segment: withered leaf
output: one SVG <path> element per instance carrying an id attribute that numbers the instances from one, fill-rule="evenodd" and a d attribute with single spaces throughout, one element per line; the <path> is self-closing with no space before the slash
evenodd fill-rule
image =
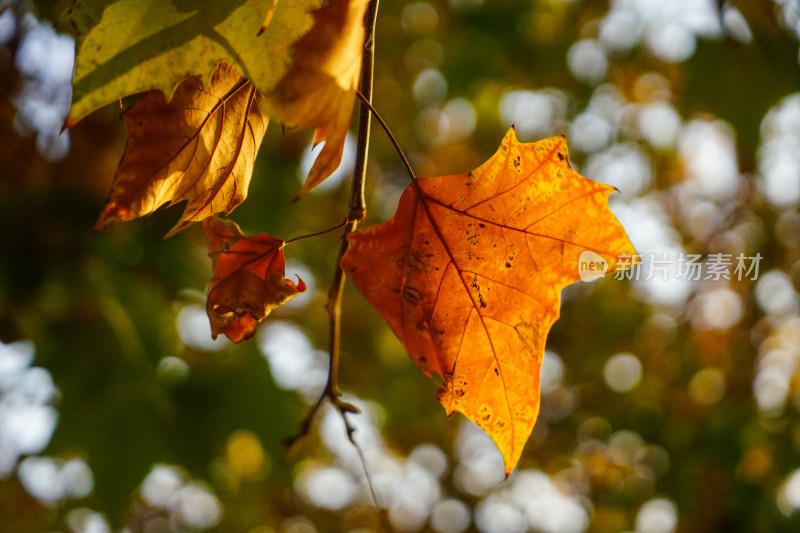
<path id="1" fill-rule="evenodd" d="M 396 214 L 389 221 L 350 235 L 351 246 L 340 263 L 354 283 L 390 325 L 416 363 L 427 375 L 440 374 L 444 383 L 438 396 L 448 415 L 460 411 L 489 434 L 503 454 L 507 475 L 515 467 L 538 416 L 540 404 L 540 371 L 547 334 L 559 315 L 561 288 L 579 279 L 578 260 L 584 250 L 601 255 L 613 272 L 620 254 L 636 255 L 634 249 L 606 203 L 612 187 L 583 178 L 568 165 L 565 138 L 558 137 L 527 144 L 518 143 L 512 127 L 495 154 L 475 171 L 458 175 L 415 180 L 402 195 Z"/>
<path id="2" fill-rule="evenodd" d="M 314 19 L 313 28 L 292 47 L 297 59 L 273 92 L 266 94 L 271 116 L 289 126 L 316 128 L 315 143 L 326 141 L 317 157 L 301 190 L 300 195 L 307 193 L 332 174 L 340 164 L 346 136 L 350 124 L 360 72 L 365 35 L 364 18 L 368 0 L 333 0 L 328 4 L 312 12 Z"/>
<path id="3" fill-rule="evenodd" d="M 170 236 L 191 224 L 218 213 L 227 214 L 245 199 L 253 169 L 254 161 L 268 123 L 268 117 L 262 110 L 262 98 L 251 84 L 232 65 L 222 62 L 214 73 L 208 88 L 203 87 L 198 77 L 188 77 L 177 89 L 171 101 L 167 102 L 160 90 L 149 91 L 122 114 L 128 128 L 128 137 L 125 153 L 116 174 L 109 199 L 95 227 L 100 230 L 112 221 L 125 221 L 152 213 L 162 206 L 188 201 L 180 220 L 168 234 Z"/>
<path id="4" fill-rule="evenodd" d="M 306 284 L 298 277 L 298 284 L 285 278 L 285 260 L 283 250 L 284 242 L 265 233 L 253 236 L 245 236 L 234 222 L 213 217 L 203 220 L 209 246 L 209 255 L 212 260 L 212 278 L 209 286 L 206 309 L 209 317 L 214 339 L 221 333 L 238 343 L 253 336 L 259 323 L 274 309 L 306 290 Z"/>

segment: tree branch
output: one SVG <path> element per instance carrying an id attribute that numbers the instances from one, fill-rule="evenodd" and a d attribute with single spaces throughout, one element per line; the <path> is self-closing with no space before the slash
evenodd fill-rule
<path id="1" fill-rule="evenodd" d="M 354 439 L 355 427 L 347 420 L 346 413 L 359 413 L 357 407 L 341 399 L 341 392 L 338 386 L 338 373 L 340 350 L 341 322 L 341 304 L 345 278 L 345 274 L 340 265 L 340 260 L 350 246 L 347 236 L 357 228 L 358 224 L 366 216 L 366 205 L 364 193 L 371 121 L 371 106 L 368 102 L 372 99 L 375 25 L 379 0 L 370 0 L 365 15 L 365 38 L 358 94 L 363 99 L 360 108 L 356 160 L 350 197 L 348 216 L 344 228 L 341 246 L 328 298 L 327 309 L 329 315 L 330 337 L 330 354 L 328 378 L 323 392 L 306 417 L 297 436 L 288 441 L 291 447 L 309 432 L 314 418 L 327 399 L 340 414 L 345 425 L 348 439 L 356 448 L 362 460 L 368 484 L 376 506 L 380 509 L 372 481 L 367 466 L 363 451 Z M 382 513 L 382 523 L 387 521 Z"/>

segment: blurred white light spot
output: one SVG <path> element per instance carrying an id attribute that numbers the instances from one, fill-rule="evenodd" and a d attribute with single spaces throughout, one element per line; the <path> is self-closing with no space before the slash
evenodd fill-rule
<path id="1" fill-rule="evenodd" d="M 789 391 L 789 385 L 787 377 L 780 369 L 770 367 L 759 370 L 754 379 L 753 384 L 753 392 L 761 414 L 767 417 L 779 417 L 783 412 Z"/>
<path id="2" fill-rule="evenodd" d="M 800 508 L 800 469 L 794 469 L 787 477 L 779 489 L 777 497 L 778 506 L 782 513 L 787 517 L 791 515 Z"/>
<path id="3" fill-rule="evenodd" d="M 181 521 L 192 528 L 202 530 L 211 528 L 215 526 L 220 522 L 222 515 L 222 510 L 219 502 L 215 496 L 202 486 L 196 483 L 188 483 L 177 491 L 175 496 L 178 502 L 176 511 Z"/>
<path id="4" fill-rule="evenodd" d="M 461 533 L 467 530 L 471 521 L 471 514 L 469 508 L 464 502 L 454 499 L 447 499 L 437 502 L 434 506 L 431 513 L 430 522 L 431 527 L 438 533 Z"/>
<path id="5" fill-rule="evenodd" d="M 312 192 L 321 193 L 325 193 L 337 189 L 345 178 L 353 172 L 355 164 L 356 143 L 352 134 L 349 131 L 346 136 L 340 164 L 332 174 L 322 182 L 314 188 Z M 323 141 L 315 146 L 311 144 L 303 151 L 298 168 L 298 179 L 301 183 L 305 183 L 307 177 L 315 161 L 327 142 Z M 296 299 L 303 295 L 299 295 Z"/>
<path id="6" fill-rule="evenodd" d="M 656 102 L 642 108 L 639 113 L 637 123 L 639 131 L 645 141 L 655 148 L 660 149 L 672 149 L 675 147 L 682 124 L 682 120 L 675 108 L 663 102 Z"/>
<path id="7" fill-rule="evenodd" d="M 14 120 L 14 127 L 22 134 L 37 133 L 36 147 L 44 157 L 52 161 L 62 160 L 69 150 L 70 142 L 69 132 L 61 131 L 70 107 L 74 58 L 74 40 L 70 35 L 56 33 L 48 24 L 40 22 L 32 13 L 25 13 L 19 24 L 20 43 L 17 49 L 16 64 L 22 76 L 22 83 L 14 100 L 18 112 Z"/>
<path id="8" fill-rule="evenodd" d="M 66 522 L 73 533 L 111 533 L 111 528 L 105 517 L 101 514 L 83 507 L 70 509 L 66 516 Z"/>
<path id="9" fill-rule="evenodd" d="M 48 445 L 58 421 L 58 411 L 49 404 L 56 398 L 58 391 L 49 372 L 43 368 L 30 366 L 34 358 L 35 347 L 31 341 L 20 341 L 8 344 L 0 343 L 0 480 L 12 473 L 20 456 L 40 452 Z"/>
<path id="10" fill-rule="evenodd" d="M 561 492 L 548 475 L 536 470 L 523 470 L 516 473 L 513 479 L 511 490 L 511 498 L 513 502 L 523 509 L 529 526 L 534 530 L 544 533 L 582 533 L 587 529 L 589 521 L 588 513 L 576 499 Z"/>
<path id="11" fill-rule="evenodd" d="M 232 344 L 224 335 L 220 335 L 215 341 L 212 337 L 211 328 L 208 316 L 204 307 L 194 304 L 183 306 L 179 312 L 176 319 L 176 324 L 178 333 L 184 344 L 194 349 L 204 351 L 218 351 L 226 348 Z"/>
<path id="12" fill-rule="evenodd" d="M 143 500 L 153 506 L 169 507 L 174 503 L 176 498 L 175 494 L 183 483 L 182 474 L 174 468 L 166 465 L 155 465 L 145 478 L 140 489 Z"/>
<path id="13" fill-rule="evenodd" d="M 613 390 L 620 393 L 628 392 L 634 388 L 640 383 L 642 376 L 642 367 L 638 358 L 632 354 L 624 353 L 614 355 L 609 359 L 604 366 L 603 373 L 606 384 Z"/>
<path id="14" fill-rule="evenodd" d="M 456 439 L 456 453 L 459 463 L 455 468 L 453 476 L 456 487 L 461 491 L 474 496 L 481 496 L 498 485 L 505 478 L 503 459 L 501 454 L 489 436 L 473 423 L 465 419 L 461 423 Z"/>
<path id="15" fill-rule="evenodd" d="M 769 110 L 762 121 L 760 129 L 762 140 L 758 152 L 758 168 L 764 179 L 764 192 L 767 199 L 772 205 L 783 208 L 795 205 L 800 201 L 800 152 L 797 148 L 800 143 L 800 93 L 796 93 L 781 100 L 779 104 Z"/>
<path id="16" fill-rule="evenodd" d="M 0 47 L 4 47 L 11 39 L 13 39 L 17 31 L 17 25 L 14 10 L 5 8 L 0 15 Z"/>
<path id="17" fill-rule="evenodd" d="M 177 467 L 159 464 L 154 466 L 144 479 L 140 488 L 140 494 L 143 501 L 154 507 L 165 508 L 173 518 L 182 526 L 180 529 L 202 530 L 211 528 L 217 525 L 222 517 L 222 507 L 215 495 L 204 485 L 190 479 L 182 470 Z"/>
<path id="18" fill-rule="evenodd" d="M 736 325 L 742 318 L 744 311 L 744 307 L 741 297 L 735 292 L 726 288 L 703 292 L 694 298 L 691 309 L 691 321 L 693 328 L 699 331 L 720 330 L 726 330 Z"/>
<path id="19" fill-rule="evenodd" d="M 631 143 L 625 144 L 614 144 L 605 151 L 593 154 L 589 157 L 585 165 L 584 174 L 593 179 L 617 187 L 623 200 L 637 196 L 646 190 L 651 182 L 652 171 L 648 156 L 644 153 L 638 145 Z"/>
<path id="20" fill-rule="evenodd" d="M 457 142 L 468 138 L 475 132 L 477 118 L 475 110 L 471 102 L 462 98 L 456 98 L 449 101 L 444 107 L 442 114 L 444 120 L 446 124 L 446 130 L 445 134 L 447 142 Z"/>
<path id="21" fill-rule="evenodd" d="M 614 131 L 609 123 L 597 114 L 587 111 L 579 115 L 575 118 L 570 126 L 570 137 L 569 141 L 571 146 L 586 153 L 596 152 L 606 146 L 611 140 Z"/>
<path id="22" fill-rule="evenodd" d="M 57 390 L 53 382 L 51 374 L 46 369 L 39 367 L 32 367 L 21 376 L 16 388 L 11 395 L 16 398 L 30 404 L 36 404 L 40 405 L 50 402 L 56 394 Z"/>
<path id="23" fill-rule="evenodd" d="M 679 151 L 686 167 L 687 174 L 708 196 L 721 201 L 726 201 L 736 195 L 740 182 L 734 133 L 730 126 L 720 121 L 708 121 L 696 119 L 689 122 L 683 129 L 679 143 Z"/>
<path id="24" fill-rule="evenodd" d="M 570 71 L 574 77 L 580 81 L 591 83 L 595 83 L 600 81 L 605 77 L 608 65 L 608 61 L 603 49 L 597 41 L 589 39 L 586 39 L 575 42 L 569 49 L 567 53 L 567 61 Z"/>
<path id="25" fill-rule="evenodd" d="M 28 493 L 46 505 L 52 505 L 63 499 L 65 490 L 60 476 L 59 467 L 53 459 L 44 457 L 31 456 L 21 461 L 18 467 L 18 476 L 21 483 Z"/>
<path id="26" fill-rule="evenodd" d="M 404 466 L 401 494 L 400 500 L 411 500 L 422 505 L 427 515 L 432 505 L 441 498 L 441 488 L 436 477 L 430 471 L 412 461 L 407 461 Z"/>
<path id="27" fill-rule="evenodd" d="M 94 476 L 88 464 L 82 459 L 71 459 L 64 464 L 60 470 L 60 475 L 63 481 L 65 489 L 65 497 L 73 499 L 79 499 L 84 498 L 91 494 L 94 488 Z"/>
<path id="28" fill-rule="evenodd" d="M 499 103 L 499 111 L 502 122 L 506 125 L 514 124 L 519 136 L 544 137 L 553 133 L 559 122 L 564 120 L 567 110 L 567 99 L 563 92 L 553 89 L 544 89 L 539 91 L 521 90 L 510 91 L 502 96 Z"/>
<path id="29" fill-rule="evenodd" d="M 383 467 L 396 466 L 394 459 L 387 457 L 382 437 L 377 425 L 379 420 L 384 416 L 380 405 L 345 395 L 342 400 L 352 403 L 361 410 L 361 415 L 349 417 L 350 424 L 354 427 L 356 439 L 362 449 L 369 465 L 374 458 L 383 462 Z M 336 457 L 340 464 L 352 472 L 362 473 L 363 466 L 359 455 L 352 444 L 348 439 L 340 415 L 332 408 L 325 407 L 320 424 L 320 436 L 324 444 Z"/>
<path id="30" fill-rule="evenodd" d="M 676 505 L 670 500 L 663 498 L 653 498 L 644 503 L 636 516 L 636 533 L 670 533 L 674 532 L 678 521 L 678 511 Z"/>
<path id="31" fill-rule="evenodd" d="M 409 463 L 418 465 L 427 470 L 433 476 L 438 479 L 446 472 L 448 465 L 447 455 L 438 446 L 428 443 L 424 443 L 416 446 L 411 452 L 408 457 Z"/>
<path id="32" fill-rule="evenodd" d="M 765 313 L 780 315 L 798 311 L 798 296 L 795 291 L 791 280 L 787 274 L 779 270 L 772 270 L 760 276 L 756 284 L 755 291 L 756 300 L 759 306 Z"/>
<path id="33" fill-rule="evenodd" d="M 81 459 L 73 459 L 66 462 L 60 459 L 47 457 L 29 456 L 19 464 L 18 473 L 19 479 L 26 491 L 45 505 L 50 506 L 66 499 L 79 499 L 88 496 L 94 488 L 94 477 L 86 462 Z"/>
<path id="34" fill-rule="evenodd" d="M 800 181 L 798 178 L 798 170 L 800 166 L 793 160 L 797 158 L 787 153 L 777 155 L 771 160 L 769 168 L 764 174 L 765 182 L 765 188 L 764 192 L 767 199 L 771 204 L 780 207 L 789 207 L 797 204 L 800 199 Z"/>
<path id="35" fill-rule="evenodd" d="M 71 145 L 69 131 L 58 132 L 60 133 L 46 134 L 40 133 L 36 139 L 36 147 L 40 154 L 50 161 L 60 161 L 64 159 L 69 152 Z"/>
<path id="36" fill-rule="evenodd" d="M 682 307 L 693 290 L 694 282 L 681 279 L 677 274 L 677 262 L 668 258 L 674 258 L 684 251 L 677 244 L 680 239 L 665 212 L 657 193 L 652 194 L 626 202 L 611 200 L 610 205 L 612 211 L 626 230 L 632 243 L 642 258 L 642 264 L 637 267 L 639 274 L 638 278 L 634 277 L 633 286 L 636 296 L 647 302 L 670 305 L 676 308 Z M 665 257 L 667 261 L 664 270 L 657 269 L 654 261 L 663 261 Z M 654 275 L 649 275 L 652 267 Z"/>
<path id="37" fill-rule="evenodd" d="M 561 386 L 563 380 L 565 368 L 563 360 L 555 353 L 547 349 L 544 354 L 540 374 L 540 388 L 541 394 L 545 394 L 554 390 Z"/>
<path id="38" fill-rule="evenodd" d="M 475 523 L 482 533 L 524 533 L 527 529 L 526 520 L 521 510 L 516 506 L 504 501 L 493 501 L 490 497 L 478 503 L 475 509 Z"/>
<path id="39" fill-rule="evenodd" d="M 323 366 L 322 356 L 317 352 L 304 332 L 298 327 L 288 322 L 275 320 L 268 323 L 258 331 L 257 336 L 258 345 L 268 362 L 272 376 L 278 386 L 287 390 L 304 390 L 308 384 L 314 368 Z"/>
<path id="40" fill-rule="evenodd" d="M 627 51 L 634 47 L 638 42 L 641 36 L 642 29 L 641 24 L 641 20 L 633 11 L 624 8 L 622 9 L 613 9 L 608 14 L 600 23 L 599 38 L 600 42 L 608 49 L 612 51 Z"/>
<path id="41" fill-rule="evenodd" d="M 389 507 L 389 518 L 394 530 L 401 532 L 410 532 L 419 531 L 424 525 L 428 517 L 428 510 L 426 504 L 416 499 L 402 499 Z"/>
<path id="42" fill-rule="evenodd" d="M 730 2 L 726 1 L 722 9 L 722 21 L 726 34 L 738 41 L 744 43 L 750 43 L 753 38 L 752 32 L 745 18 L 739 9 L 734 6 Z"/>
<path id="43" fill-rule="evenodd" d="M 49 24 L 38 21 L 32 14 L 26 13 L 23 22 L 24 32 L 17 51 L 16 63 L 21 73 L 29 77 L 43 76 L 42 80 L 51 85 L 71 81 L 74 61 L 74 40 L 69 34 L 57 34 Z"/>
<path id="44" fill-rule="evenodd" d="M 0 390 L 12 387 L 16 382 L 20 375 L 30 366 L 33 361 L 35 352 L 35 345 L 30 341 L 24 340 L 6 344 L 0 343 Z"/>
<path id="45" fill-rule="evenodd" d="M 40 452 L 47 446 L 58 423 L 58 413 L 52 406 L 20 403 L 13 405 L 11 401 L 0 403 L 0 443 L 7 445 L 20 454 L 31 454 Z"/>
<path id="46" fill-rule="evenodd" d="M 412 89 L 412 94 L 416 102 L 421 106 L 430 106 L 437 105 L 443 101 L 447 94 L 448 84 L 442 73 L 435 69 L 428 69 L 419 73 L 414 82 Z"/>
<path id="47" fill-rule="evenodd" d="M 351 503 L 357 494 L 356 486 L 351 476 L 342 469 L 335 467 L 328 467 L 315 469 L 303 475 L 298 481 L 300 491 L 312 504 L 321 509 L 336 510 L 342 510 Z"/>
<path id="48" fill-rule="evenodd" d="M 678 63 L 686 60 L 694 54 L 696 47 L 696 40 L 694 35 L 687 27 L 680 24 L 673 23 L 669 23 L 661 26 L 650 26 L 646 32 L 645 39 L 648 47 L 653 54 L 660 59 L 667 62 Z"/>
<path id="49" fill-rule="evenodd" d="M 716 38 L 722 34 L 719 9 L 714 0 L 672 0 L 668 2 L 660 2 L 653 0 L 615 0 L 610 3 L 610 10 L 600 23 L 599 38 L 609 51 L 626 51 L 636 45 L 644 33 L 644 40 L 652 54 L 665 61 L 678 62 L 686 60 L 694 53 L 698 37 Z M 739 25 L 735 22 L 731 22 L 731 27 Z"/>

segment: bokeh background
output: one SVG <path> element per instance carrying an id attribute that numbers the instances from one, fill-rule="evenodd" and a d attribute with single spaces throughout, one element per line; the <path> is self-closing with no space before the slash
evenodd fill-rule
<path id="1" fill-rule="evenodd" d="M 610 204 L 645 260 L 637 280 L 606 279 L 572 286 L 563 292 L 562 317 L 550 333 L 542 370 L 542 413 L 517 470 L 504 482 L 501 456 L 490 440 L 458 414 L 448 420 L 435 398 L 437 386 L 418 371 L 380 317 L 351 286 L 345 295 L 340 386 L 364 413 L 351 418 L 386 520 L 398 531 L 510 533 L 799 531 L 800 525 L 800 3 L 796 0 L 526 0 L 382 0 L 378 22 L 374 103 L 403 146 L 419 176 L 455 174 L 475 168 L 492 154 L 512 122 L 523 142 L 566 133 L 572 164 L 584 175 L 619 187 Z M 324 306 L 338 251 L 337 233 L 297 242 L 287 248 L 288 273 L 302 276 L 310 290 L 274 313 L 252 341 L 239 345 L 211 340 L 203 300 L 211 269 L 200 226 L 161 241 L 180 213 L 174 208 L 91 235 L 125 143 L 118 105 L 98 111 L 59 136 L 69 104 L 74 42 L 52 26 L 68 2 L 2 2 L 0 13 L 0 530 L 87 533 L 212 531 L 261 533 L 374 532 L 382 527 L 357 453 L 347 441 L 340 417 L 326 410 L 295 454 L 287 459 L 282 440 L 294 434 L 325 381 L 328 331 Z M 344 218 L 353 154 L 351 142 L 339 173 L 316 191 L 292 204 L 311 159 L 310 132 L 285 131 L 273 124 L 262 146 L 248 199 L 232 216 L 247 231 L 287 239 L 336 225 Z M 408 179 L 385 135 L 375 128 L 368 171 L 368 225 L 390 217 Z M 678 259 L 696 253 L 706 267 L 710 253 L 759 258 L 757 273 L 683 280 Z"/>

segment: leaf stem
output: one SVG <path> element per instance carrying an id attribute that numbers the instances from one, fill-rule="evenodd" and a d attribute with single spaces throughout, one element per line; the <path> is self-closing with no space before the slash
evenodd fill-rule
<path id="1" fill-rule="evenodd" d="M 417 179 L 405 154 L 386 123 L 375 109 L 370 102 L 371 98 L 367 98 L 359 91 L 357 91 L 357 95 L 362 102 L 362 106 L 366 106 L 379 123 L 389 138 L 395 148 L 401 159 L 403 164 L 412 180 L 413 181 Z"/>
<path id="2" fill-rule="evenodd" d="M 345 220 L 337 225 L 327 229 L 312 233 L 295 237 L 291 239 L 284 241 L 284 245 L 292 243 L 301 240 L 325 234 L 336 230 L 343 227 L 347 224 L 347 220 Z"/>

